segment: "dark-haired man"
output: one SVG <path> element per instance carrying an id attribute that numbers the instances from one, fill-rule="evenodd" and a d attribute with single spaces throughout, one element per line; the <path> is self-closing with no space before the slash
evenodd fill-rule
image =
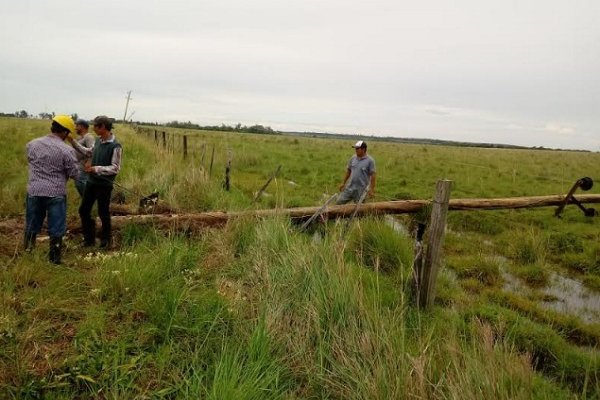
<path id="1" fill-rule="evenodd" d="M 367 142 L 359 140 L 352 146 L 355 150 L 355 155 L 349 160 L 343 181 L 339 188 L 340 194 L 335 204 L 345 204 L 351 201 L 358 202 L 365 191 L 368 190 L 369 197 L 373 196 L 375 192 L 376 178 L 375 160 L 367 154 Z"/>
<path id="2" fill-rule="evenodd" d="M 57 115 L 52 120 L 50 134 L 33 140 L 26 144 L 26 148 L 29 170 L 26 205 L 26 217 L 24 241 L 26 251 L 30 251 L 35 246 L 36 236 L 40 231 L 47 214 L 47 223 L 50 240 L 49 261 L 55 264 L 61 264 L 62 240 L 66 230 L 66 184 L 68 178 L 78 179 L 77 161 L 74 150 L 64 144 L 64 140 L 75 131 L 75 125 L 71 117 L 67 115 Z"/>
<path id="3" fill-rule="evenodd" d="M 80 145 L 90 150 L 94 148 L 95 139 L 92 133 L 88 132 L 89 128 L 89 122 L 83 119 L 78 119 L 75 123 L 75 128 L 79 137 L 76 140 Z M 86 164 L 89 160 L 89 157 L 80 152 L 76 152 L 77 159 L 80 172 L 78 180 L 75 183 L 76 188 L 81 198 L 83 197 L 85 186 L 89 175 L 84 171 Z"/>
<path id="4" fill-rule="evenodd" d="M 84 238 L 84 246 L 94 246 L 96 233 L 95 221 L 91 216 L 91 211 L 95 202 L 98 202 L 98 215 L 102 224 L 100 248 L 110 248 L 112 238 L 111 229 L 110 202 L 114 179 L 121 169 L 122 147 L 112 133 L 113 119 L 106 116 L 97 116 L 93 122 L 93 129 L 98 137 L 92 150 L 86 149 L 72 139 L 71 143 L 75 149 L 85 155 L 91 155 L 91 161 L 83 170 L 89 174 L 83 197 L 79 210 Z"/>

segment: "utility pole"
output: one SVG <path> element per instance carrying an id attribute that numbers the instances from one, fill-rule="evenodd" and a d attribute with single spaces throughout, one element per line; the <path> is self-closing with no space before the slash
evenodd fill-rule
<path id="1" fill-rule="evenodd" d="M 128 109 L 128 105 L 131 98 L 131 90 L 127 92 L 127 100 L 126 102 L 124 115 L 123 120 L 124 124 L 126 122 L 126 118 Z"/>

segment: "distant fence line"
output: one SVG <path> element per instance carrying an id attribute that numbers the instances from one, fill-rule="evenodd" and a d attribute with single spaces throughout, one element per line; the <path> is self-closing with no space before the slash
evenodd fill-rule
<path id="1" fill-rule="evenodd" d="M 156 146 L 172 154 L 180 154 L 184 160 L 192 158 L 195 159 L 199 158 L 199 162 L 203 169 L 208 171 L 209 176 L 211 176 L 214 162 L 215 148 L 214 144 L 209 148 L 208 144 L 205 140 L 196 146 L 198 141 L 193 138 L 200 139 L 199 135 L 190 135 L 179 133 L 175 134 L 166 130 L 161 130 L 134 125 L 133 128 L 137 134 L 146 136 L 148 139 L 153 141 Z M 228 162 L 230 168 L 231 159 L 229 155 Z M 210 163 L 207 157 L 210 153 Z M 208 170 L 205 163 L 209 164 Z"/>

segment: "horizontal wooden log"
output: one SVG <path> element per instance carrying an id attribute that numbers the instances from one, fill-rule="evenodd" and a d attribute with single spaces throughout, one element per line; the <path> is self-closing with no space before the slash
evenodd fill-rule
<path id="1" fill-rule="evenodd" d="M 179 229 L 197 229 L 203 227 L 224 225 L 231 219 L 244 217 L 249 218 L 257 217 L 261 218 L 279 215 L 299 220 L 306 220 L 321 207 L 301 207 L 299 208 L 258 210 L 254 211 L 163 214 L 133 215 L 113 215 L 112 220 L 113 228 L 119 229 L 129 223 L 142 224 L 149 224 L 160 227 Z M 558 206 L 564 199 L 564 195 L 503 198 L 477 199 L 450 199 L 449 204 L 449 210 L 483 210 L 528 208 Z M 430 204 L 431 200 L 401 200 L 397 201 L 364 203 L 358 211 L 358 216 L 415 213 Z M 0 221 L 0 235 L 20 235 L 24 224 L 23 217 Z M 328 218 L 345 218 L 351 216 L 355 208 L 354 204 L 329 206 L 325 213 Z M 600 194 L 575 195 L 577 200 L 584 204 L 589 203 L 600 203 Z M 80 233 L 80 224 L 78 218 L 69 218 L 68 228 L 71 233 Z M 132 208 L 120 207 L 119 212 L 124 213 L 136 211 Z"/>
<path id="2" fill-rule="evenodd" d="M 316 212 L 320 207 L 301 207 L 285 209 L 271 209 L 250 211 L 228 212 L 211 212 L 188 214 L 161 214 L 118 216 L 112 216 L 113 226 L 117 228 L 121 227 L 128 223 L 146 223 L 164 226 L 179 226 L 183 227 L 210 226 L 222 225 L 231 219 L 245 217 L 256 217 L 261 218 L 281 215 L 300 220 L 308 218 Z M 563 201 L 565 195 L 551 195 L 546 196 L 502 198 L 478 199 L 450 199 L 449 204 L 449 210 L 479 210 L 512 209 L 557 206 Z M 416 213 L 430 204 L 431 200 L 401 200 L 395 201 L 364 203 L 357 212 L 358 216 L 393 214 Z M 327 218 L 345 218 L 351 216 L 355 208 L 354 204 L 329 206 L 326 212 Z M 600 194 L 577 195 L 576 198 L 582 203 L 600 203 Z"/>

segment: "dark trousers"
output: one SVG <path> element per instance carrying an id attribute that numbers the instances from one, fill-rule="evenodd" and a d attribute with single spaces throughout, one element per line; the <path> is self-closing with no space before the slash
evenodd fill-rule
<path id="1" fill-rule="evenodd" d="M 102 186 L 88 182 L 86 184 L 81 204 L 79 208 L 79 213 L 81 220 L 85 244 L 93 244 L 95 241 L 95 235 L 96 229 L 95 224 L 95 220 L 91 217 L 91 213 L 94 202 L 98 202 L 98 215 L 102 223 L 101 238 L 101 243 L 110 243 L 111 237 L 110 199 L 111 199 L 112 186 Z"/>

